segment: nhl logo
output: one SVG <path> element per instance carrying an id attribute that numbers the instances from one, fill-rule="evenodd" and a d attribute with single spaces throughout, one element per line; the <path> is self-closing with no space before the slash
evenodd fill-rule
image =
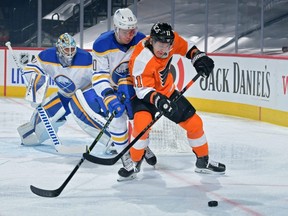
<path id="1" fill-rule="evenodd" d="M 21 65 L 26 65 L 29 61 L 29 54 L 27 53 L 21 53 L 20 56 L 20 60 L 19 61 Z"/>

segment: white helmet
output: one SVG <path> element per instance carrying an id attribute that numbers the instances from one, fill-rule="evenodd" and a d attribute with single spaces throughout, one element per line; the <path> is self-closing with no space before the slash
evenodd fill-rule
<path id="1" fill-rule="evenodd" d="M 57 55 L 61 64 L 66 67 L 71 65 L 73 59 L 76 53 L 77 47 L 76 48 L 76 43 L 73 37 L 67 33 L 63 33 L 65 34 L 60 35 L 57 41 L 56 45 L 57 51 Z"/>
<path id="2" fill-rule="evenodd" d="M 135 29 L 137 28 L 137 21 L 136 17 L 133 13 L 129 8 L 124 8 L 122 9 L 118 9 L 114 14 L 113 19 L 115 27 L 117 28 L 126 30 Z"/>

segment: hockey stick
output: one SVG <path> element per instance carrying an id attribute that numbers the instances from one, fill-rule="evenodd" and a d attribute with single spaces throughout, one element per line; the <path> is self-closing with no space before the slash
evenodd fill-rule
<path id="1" fill-rule="evenodd" d="M 7 47 L 10 52 L 11 56 L 12 56 L 15 63 L 18 69 L 20 69 L 21 74 L 24 80 L 25 85 L 28 86 L 28 81 L 27 81 L 25 76 L 23 75 L 22 68 L 19 64 L 17 59 L 12 48 L 11 43 L 10 41 L 9 41 L 5 43 L 5 47 L 6 45 Z"/>
<path id="2" fill-rule="evenodd" d="M 54 190 L 49 190 L 38 188 L 32 185 L 30 185 L 30 188 L 33 193 L 39 196 L 46 197 L 56 197 L 60 195 L 60 194 L 72 178 L 79 168 L 84 161 L 85 159 L 82 155 L 82 157 L 76 166 L 67 178 L 60 187 Z M 94 147 L 100 139 L 105 131 L 108 127 L 113 119 L 115 115 L 113 112 L 112 114 L 107 121 L 97 136 L 93 142 L 86 151 L 87 152 L 91 152 Z"/>
<path id="3" fill-rule="evenodd" d="M 114 165 L 130 148 L 145 134 L 148 129 L 158 121 L 163 114 L 161 111 L 160 114 L 157 115 L 154 120 L 149 123 L 138 135 L 134 138 L 132 142 L 125 147 L 118 155 L 112 158 L 102 158 L 88 154 L 90 153 L 86 151 L 83 155 L 84 158 L 93 163 L 105 165 Z M 200 75 L 198 72 L 193 78 L 180 92 L 180 94 L 175 97 L 174 101 L 177 101 L 186 91 L 200 76 Z"/>
<path id="4" fill-rule="evenodd" d="M 46 111 L 45 110 L 40 104 L 36 109 L 41 120 L 42 121 L 47 132 L 54 145 L 57 152 L 66 154 L 77 153 L 82 153 L 86 151 L 86 146 L 76 147 L 69 147 L 62 145 L 62 144 L 50 121 Z M 25 85 L 28 87 L 29 84 L 26 78 L 23 73 L 22 68 L 19 64 L 17 59 L 12 48 L 10 40 L 4 44 L 8 47 L 8 48 L 18 69 L 19 69 L 23 78 Z"/>

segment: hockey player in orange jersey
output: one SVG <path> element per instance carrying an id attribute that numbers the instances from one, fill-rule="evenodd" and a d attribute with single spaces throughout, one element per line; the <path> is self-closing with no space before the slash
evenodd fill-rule
<path id="1" fill-rule="evenodd" d="M 175 103 L 173 100 L 179 93 L 175 88 L 173 77 L 169 70 L 173 55 L 177 54 L 190 59 L 197 72 L 204 77 L 208 77 L 213 70 L 214 66 L 214 61 L 204 53 L 199 50 L 195 45 L 185 40 L 166 23 L 157 23 L 152 26 L 150 35 L 137 44 L 131 57 L 129 63 L 129 71 L 132 76 L 137 97 L 133 99 L 134 122 L 134 126 L 132 134 L 132 138 L 137 136 L 152 120 L 157 112 L 162 112 L 164 116 L 179 125 L 187 131 L 187 138 L 190 145 L 197 158 L 195 172 L 204 173 L 213 173 L 224 174 L 226 169 L 225 165 L 221 163 L 215 162 L 209 160 L 208 143 L 203 128 L 202 119 L 197 115 L 194 106 L 182 95 Z M 139 171 L 143 157 L 145 147 L 149 145 L 149 130 L 136 143 L 130 150 L 131 157 Z"/>

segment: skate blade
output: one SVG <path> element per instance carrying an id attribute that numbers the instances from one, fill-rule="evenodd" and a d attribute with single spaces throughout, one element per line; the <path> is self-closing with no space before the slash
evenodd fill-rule
<path id="1" fill-rule="evenodd" d="M 152 160 L 148 158 L 147 158 L 144 156 L 146 163 L 150 165 L 151 166 L 155 166 L 157 164 L 157 160 L 155 156 L 155 158 L 156 159 Z"/>
<path id="2" fill-rule="evenodd" d="M 116 180 L 119 182 L 129 181 L 135 179 L 137 175 L 135 172 L 133 175 L 132 173 L 132 175 L 128 177 L 125 177 L 119 176 L 120 177 Z"/>
<path id="3" fill-rule="evenodd" d="M 201 168 L 196 168 L 195 171 L 197 173 L 204 174 L 219 175 L 224 175 L 225 173 L 225 171 L 221 172 L 217 172 L 209 169 Z"/>
<path id="4" fill-rule="evenodd" d="M 107 155 L 117 155 L 117 151 L 115 150 L 106 150 L 105 153 Z"/>

